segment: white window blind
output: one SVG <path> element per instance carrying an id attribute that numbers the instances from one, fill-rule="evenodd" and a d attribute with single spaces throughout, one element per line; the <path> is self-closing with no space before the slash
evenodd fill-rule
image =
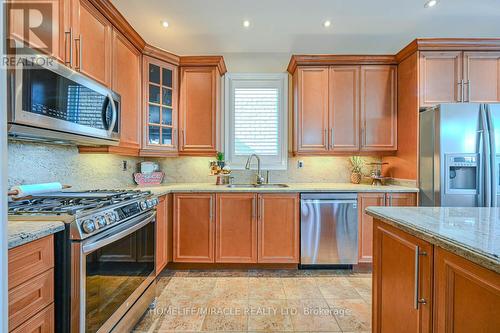
<path id="1" fill-rule="evenodd" d="M 287 77 L 283 74 L 227 74 L 226 85 L 225 130 L 226 146 L 226 159 L 233 169 L 242 169 L 249 155 L 256 154 L 261 158 L 263 169 L 286 169 L 286 119 L 286 99 Z"/>

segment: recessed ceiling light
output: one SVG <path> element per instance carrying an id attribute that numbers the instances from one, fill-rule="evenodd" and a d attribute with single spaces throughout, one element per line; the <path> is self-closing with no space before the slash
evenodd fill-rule
<path id="1" fill-rule="evenodd" d="M 439 1 L 435 0 L 429 0 L 425 3 L 424 7 L 427 8 L 434 7 L 437 3 Z"/>
<path id="2" fill-rule="evenodd" d="M 327 21 L 324 21 L 323 25 L 326 29 L 327 28 L 331 26 L 331 22 L 330 20 L 325 20 Z"/>
<path id="3" fill-rule="evenodd" d="M 248 20 L 244 20 L 243 22 L 243 26 L 246 28 L 250 27 L 250 21 Z"/>
<path id="4" fill-rule="evenodd" d="M 162 21 L 161 22 L 161 23 L 164 28 L 168 28 L 169 26 L 169 25 L 168 21 L 164 20 Z"/>

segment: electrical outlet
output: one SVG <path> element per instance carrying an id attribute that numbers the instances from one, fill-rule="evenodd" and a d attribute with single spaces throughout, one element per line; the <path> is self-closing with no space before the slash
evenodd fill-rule
<path id="1" fill-rule="evenodd" d="M 304 166 L 304 162 L 301 160 L 300 159 L 297 163 L 297 168 L 303 168 Z"/>
<path id="2" fill-rule="evenodd" d="M 128 167 L 128 164 L 126 160 L 123 160 L 122 163 L 122 171 L 127 171 Z"/>

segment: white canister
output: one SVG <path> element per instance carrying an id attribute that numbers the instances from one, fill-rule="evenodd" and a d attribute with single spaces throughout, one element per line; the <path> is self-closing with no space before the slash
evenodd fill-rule
<path id="1" fill-rule="evenodd" d="M 159 167 L 158 163 L 152 162 L 141 162 L 141 173 L 152 173 L 158 171 L 159 171 Z"/>

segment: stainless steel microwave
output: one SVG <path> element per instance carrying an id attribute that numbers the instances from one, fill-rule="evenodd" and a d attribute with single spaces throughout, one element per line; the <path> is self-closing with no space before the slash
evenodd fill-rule
<path id="1" fill-rule="evenodd" d="M 15 69 L 9 70 L 9 87 L 10 109 L 8 120 L 9 136 L 21 139 L 74 144 L 97 145 L 117 145 L 120 137 L 120 112 L 121 100 L 120 96 L 108 88 L 61 64 L 52 58 L 42 55 L 31 55 L 20 58 Z"/>

